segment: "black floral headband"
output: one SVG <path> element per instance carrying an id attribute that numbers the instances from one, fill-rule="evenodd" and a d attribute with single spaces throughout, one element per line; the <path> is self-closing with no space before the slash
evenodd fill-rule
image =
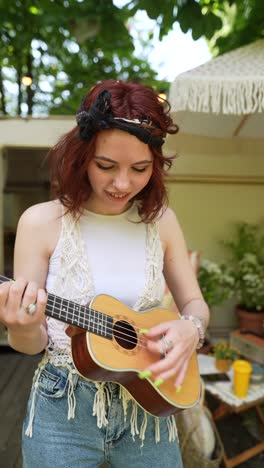
<path id="1" fill-rule="evenodd" d="M 154 147 L 159 148 L 164 144 L 164 135 L 159 127 L 146 120 L 132 119 L 128 119 L 120 117 L 114 117 L 111 111 L 111 107 L 110 103 L 111 99 L 111 93 L 104 89 L 98 96 L 94 104 L 87 110 L 85 110 L 84 101 L 83 101 L 79 111 L 76 116 L 77 122 L 79 129 L 80 138 L 86 141 L 88 140 L 97 132 L 104 129 L 115 128 L 125 131 L 135 136 L 146 144 L 148 144 Z"/>

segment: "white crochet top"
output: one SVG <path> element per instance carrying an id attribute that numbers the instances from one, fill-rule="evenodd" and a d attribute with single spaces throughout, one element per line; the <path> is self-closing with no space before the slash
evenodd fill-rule
<path id="1" fill-rule="evenodd" d="M 95 290 L 92 272 L 89 265 L 89 259 L 87 256 L 87 251 L 80 227 L 80 221 L 76 221 L 69 213 L 62 217 L 62 226 L 60 240 L 59 239 L 60 254 L 59 265 L 57 269 L 57 274 L 53 282 L 47 281 L 47 291 L 51 293 L 83 305 L 88 304 L 95 295 Z M 132 308 L 138 311 L 156 307 L 161 304 L 164 293 L 165 283 L 163 275 L 163 252 L 160 238 L 158 230 L 158 222 L 148 224 L 144 224 L 146 235 L 144 235 L 146 252 L 145 259 L 145 284 Z M 68 325 L 53 318 L 47 316 L 47 321 L 49 342 L 46 352 L 47 358 L 57 366 L 72 362 L 70 346 L 71 346 L 70 339 L 65 332 Z M 129 211 L 133 221 L 140 219 L 135 205 Z"/>
<path id="2" fill-rule="evenodd" d="M 85 242 L 82 235 L 83 231 L 80 227 L 80 221 L 75 221 L 71 215 L 67 214 L 62 217 L 62 227 L 60 240 L 55 250 L 60 253 L 59 258 L 59 263 L 56 267 L 56 273 L 51 281 L 47 281 L 47 288 L 48 292 L 83 305 L 87 304 L 94 296 L 95 291 L 93 278 L 86 252 Z M 42 370 L 48 361 L 57 366 L 62 366 L 68 368 L 69 372 L 68 399 L 68 420 L 75 418 L 75 410 L 78 403 L 75 396 L 74 387 L 76 372 L 72 362 L 70 344 L 70 339 L 65 332 L 67 324 L 47 316 L 49 342 L 46 352 L 35 373 L 33 383 L 33 389 L 29 421 L 25 432 L 26 436 L 32 437 L 33 433 L 35 410 L 39 380 Z M 144 224 L 142 232 L 145 240 L 146 253 L 144 261 L 145 271 L 145 284 L 132 308 L 138 311 L 160 306 L 164 294 L 165 284 L 163 273 L 163 252 L 158 230 L 158 222 L 149 224 Z M 130 420 L 130 429 L 133 440 L 137 435 L 141 440 L 143 447 L 149 415 L 144 411 L 143 421 L 139 422 L 138 413 L 138 404 L 121 384 L 119 390 L 119 397 L 122 403 L 124 420 L 127 416 L 127 410 L 129 402 L 133 405 Z M 93 405 L 93 414 L 97 419 L 98 428 L 107 426 L 107 406 L 109 402 L 104 382 L 95 382 L 96 392 Z M 169 442 L 173 442 L 178 438 L 175 417 L 172 415 L 166 418 Z M 155 442 L 159 442 L 161 437 L 160 428 L 160 418 L 155 417 Z M 139 219 L 136 206 L 134 206 L 137 219 Z"/>

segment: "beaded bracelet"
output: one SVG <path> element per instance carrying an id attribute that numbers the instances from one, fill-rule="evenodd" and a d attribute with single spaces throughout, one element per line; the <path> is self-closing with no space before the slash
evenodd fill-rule
<path id="1" fill-rule="evenodd" d="M 198 351 L 204 345 L 205 337 L 205 331 L 203 327 L 202 321 L 197 317 L 195 317 L 191 315 L 182 315 L 181 318 L 181 320 L 190 320 L 196 326 L 198 333 L 199 337 L 199 341 L 196 348 Z"/>

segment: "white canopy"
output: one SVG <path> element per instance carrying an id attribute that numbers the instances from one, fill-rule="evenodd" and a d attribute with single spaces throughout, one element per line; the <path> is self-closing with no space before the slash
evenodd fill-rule
<path id="1" fill-rule="evenodd" d="M 211 136 L 231 136 L 264 137 L 264 38 L 255 42 L 222 55 L 198 67 L 177 76 L 171 87 L 170 96 L 170 101 L 172 105 L 172 112 L 177 114 L 176 120 L 183 132 L 188 133 Z"/>

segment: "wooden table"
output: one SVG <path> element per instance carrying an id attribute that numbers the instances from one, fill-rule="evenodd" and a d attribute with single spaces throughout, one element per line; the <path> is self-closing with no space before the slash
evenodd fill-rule
<path id="1" fill-rule="evenodd" d="M 213 413 L 214 422 L 233 413 L 241 413 L 251 408 L 254 408 L 258 417 L 264 426 L 264 416 L 263 412 L 261 408 L 261 404 L 264 404 L 264 395 L 250 401 L 242 401 L 239 406 L 232 393 L 225 390 L 225 392 L 218 391 L 219 387 L 218 388 L 214 385 L 209 385 L 205 384 L 205 389 L 218 399 L 219 405 Z M 264 441 L 263 441 L 248 449 L 241 452 L 232 458 L 228 458 L 224 448 L 224 456 L 223 461 L 226 468 L 231 468 L 236 466 L 262 452 L 264 452 Z M 230 401 L 228 398 L 228 393 L 230 393 Z M 231 402 L 232 398 L 234 399 L 234 403 Z"/>

